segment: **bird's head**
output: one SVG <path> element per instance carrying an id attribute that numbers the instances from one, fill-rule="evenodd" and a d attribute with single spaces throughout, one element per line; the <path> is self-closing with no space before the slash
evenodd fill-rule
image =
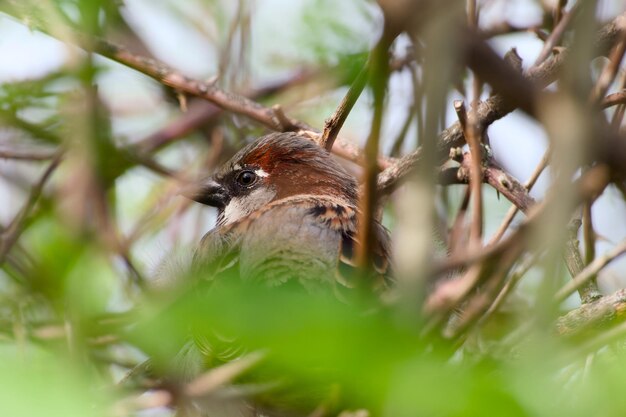
<path id="1" fill-rule="evenodd" d="M 326 196 L 335 198 L 346 204 L 357 206 L 357 182 L 327 151 L 308 139 L 293 133 L 274 133 L 262 137 L 241 150 L 219 169 L 213 176 L 187 188 L 183 193 L 187 197 L 198 202 L 218 208 L 219 212 L 218 223 L 222 225 L 232 224 L 271 202 L 285 198 L 299 195 Z"/>

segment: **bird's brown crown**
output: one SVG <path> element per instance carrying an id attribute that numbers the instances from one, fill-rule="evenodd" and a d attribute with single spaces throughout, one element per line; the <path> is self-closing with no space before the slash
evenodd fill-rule
<path id="1" fill-rule="evenodd" d="M 348 203 L 356 205 L 357 199 L 357 187 L 355 179 L 326 151 L 310 140 L 295 133 L 276 133 L 264 136 L 239 151 L 221 171 L 225 174 L 245 168 L 260 169 L 266 174 L 265 181 L 276 188 L 275 200 L 299 194 L 328 195 L 343 199 Z"/>

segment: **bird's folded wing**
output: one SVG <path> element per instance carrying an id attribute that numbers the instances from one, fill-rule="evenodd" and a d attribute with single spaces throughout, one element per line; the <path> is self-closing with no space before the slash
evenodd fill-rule
<path id="1" fill-rule="evenodd" d="M 199 252 L 215 273 L 236 269 L 241 278 L 259 280 L 269 285 L 279 285 L 289 281 L 296 281 L 309 290 L 321 287 L 328 289 L 336 282 L 349 286 L 355 271 L 355 256 L 359 243 L 356 238 L 357 209 L 334 199 L 309 198 L 305 196 L 277 201 L 231 226 L 210 231 L 203 239 Z M 385 284 L 390 274 L 389 261 L 389 238 L 387 230 L 376 221 L 374 225 L 375 243 L 372 264 L 379 285 Z"/>

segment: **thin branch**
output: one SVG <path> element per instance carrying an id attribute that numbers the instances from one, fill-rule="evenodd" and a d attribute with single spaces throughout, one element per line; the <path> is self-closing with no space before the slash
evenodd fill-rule
<path id="1" fill-rule="evenodd" d="M 475 293 L 467 302 L 459 318 L 450 326 L 445 330 L 445 335 L 449 337 L 457 337 L 461 336 L 463 332 L 483 316 L 487 310 L 499 293 L 508 274 L 511 268 L 524 250 L 523 246 L 517 245 L 494 261 L 495 265 L 490 265 L 486 264 L 480 265 L 481 272 L 476 281 L 482 283 L 480 290 Z"/>
<path id="2" fill-rule="evenodd" d="M 25 203 L 22 208 L 3 232 L 0 236 L 0 265 L 4 262 L 8 253 L 19 238 L 23 231 L 27 218 L 31 213 L 41 194 L 46 183 L 61 161 L 63 155 L 63 151 L 58 151 L 53 160 L 46 169 L 38 181 L 33 186 Z"/>
<path id="3" fill-rule="evenodd" d="M 360 271 L 365 275 L 374 251 L 376 237 L 373 228 L 373 223 L 377 207 L 378 191 L 376 186 L 379 169 L 377 161 L 380 147 L 380 138 L 384 108 L 384 101 L 389 73 L 388 49 L 393 40 L 388 34 L 384 33 L 373 50 L 368 68 L 368 77 L 374 100 L 374 107 L 370 132 L 365 147 L 365 154 L 366 160 L 364 172 L 363 191 L 360 203 L 361 212 L 357 237 L 361 243 L 357 255 L 357 264 Z"/>
<path id="4" fill-rule="evenodd" d="M 48 160 L 54 158 L 56 152 L 29 151 L 23 150 L 0 150 L 0 159 L 11 159 L 16 160 L 31 161 L 35 162 Z"/>
<path id="5" fill-rule="evenodd" d="M 626 252 L 626 240 L 625 240 L 603 255 L 598 257 L 586 267 L 574 278 L 562 287 L 556 294 L 554 298 L 556 302 L 562 302 L 571 294 L 578 289 L 581 288 L 597 274 L 604 267 L 613 260 Z"/>
<path id="6" fill-rule="evenodd" d="M 481 326 L 488 321 L 491 316 L 499 310 L 502 305 L 521 279 L 530 269 L 535 263 L 537 256 L 529 256 L 520 263 L 512 273 L 504 286 L 500 291 L 487 310 L 475 325 Z"/>
<path id="7" fill-rule="evenodd" d="M 386 169 L 379 175 L 378 184 L 378 191 L 384 195 L 393 192 L 400 184 L 413 170 L 420 160 L 422 151 L 419 147 L 417 150 L 401 158 L 395 163 Z M 552 83 L 558 75 L 566 59 L 567 53 L 567 48 L 553 50 L 553 56 L 539 65 L 532 67 L 524 73 L 524 77 L 538 88 L 542 88 Z M 497 120 L 502 118 L 514 110 L 516 106 L 506 100 L 502 94 L 495 94 L 487 100 L 480 103 L 476 111 L 478 123 L 482 130 Z M 626 21 L 626 14 L 622 14 L 601 28 L 596 35 L 595 43 L 599 56 L 616 43 L 621 34 L 621 28 Z M 437 139 L 439 154 L 442 159 L 448 156 L 450 148 L 462 145 L 463 139 L 462 130 L 458 121 L 442 132 Z"/>
<path id="8" fill-rule="evenodd" d="M 276 104 L 271 107 L 275 116 L 281 126 L 281 130 L 287 131 L 291 131 L 298 130 L 298 126 L 294 125 L 294 123 L 285 113 L 281 105 L 280 104 Z"/>
<path id="9" fill-rule="evenodd" d="M 623 27 L 621 31 L 621 36 L 609 55 L 609 63 L 606 65 L 598 78 L 589 98 L 590 103 L 595 103 L 600 102 L 605 95 L 616 76 L 621 62 L 626 51 L 626 27 Z"/>
<path id="10" fill-rule="evenodd" d="M 445 263 L 437 272 L 447 271 L 469 265 L 473 265 L 461 279 L 445 281 L 430 294 L 424 304 L 424 311 L 433 317 L 424 330 L 428 331 L 441 322 L 444 314 L 449 312 L 465 299 L 476 286 L 493 273 L 494 282 L 491 288 L 495 298 L 495 289 L 502 278 L 521 254 L 526 250 L 537 227 L 542 227 L 550 216 L 558 196 L 553 196 L 538 205 L 536 209 L 529 214 L 525 223 L 521 224 L 516 231 L 500 242 L 477 251 L 473 250 L 464 255 L 448 258 Z M 609 183 L 610 179 L 606 167 L 593 167 L 576 181 L 574 199 L 581 202 L 588 199 L 592 200 L 596 198 Z M 466 324 L 475 319 L 480 311 L 488 306 L 483 300 L 478 300 L 474 311 L 468 315 Z M 542 249 L 534 246 L 533 251 L 538 251 Z"/>
<path id="11" fill-rule="evenodd" d="M 480 146 L 479 133 L 476 126 L 474 112 L 468 117 L 467 111 L 464 103 L 461 99 L 454 102 L 454 107 L 458 118 L 464 133 L 465 138 L 470 147 L 471 156 L 467 154 L 467 159 L 470 159 L 469 168 L 469 182 L 471 190 L 472 216 L 472 220 L 470 230 L 470 244 L 479 247 L 482 234 L 483 211 L 482 208 L 482 184 L 483 180 L 482 159 L 482 154 Z"/>
<path id="12" fill-rule="evenodd" d="M 489 241 L 488 246 L 500 240 L 510 225 L 516 215 L 519 211 L 518 205 L 513 204 L 510 208 L 500 226 Z M 547 150 L 539 163 L 527 181 L 524 185 L 525 190 L 529 193 L 536 182 L 547 166 L 550 154 L 550 150 Z"/>
<path id="13" fill-rule="evenodd" d="M 156 60 L 135 55 L 123 48 L 104 41 L 98 41 L 96 45 L 96 52 L 138 71 L 173 89 L 203 98 L 228 111 L 245 116 L 275 131 L 284 131 L 288 130 L 320 133 L 318 130 L 301 121 L 289 117 L 285 115 L 277 115 L 274 109 L 269 108 L 243 96 L 223 90 L 213 83 L 193 79 L 178 72 L 163 63 Z M 365 159 L 363 152 L 347 141 L 337 138 L 333 151 L 338 156 L 357 163 L 362 163 Z M 392 162 L 384 158 L 379 158 L 378 162 L 381 168 L 386 167 Z M 310 134 L 312 140 L 319 140 L 319 136 Z"/>
<path id="14" fill-rule="evenodd" d="M 465 233 L 465 219 L 469 205 L 471 193 L 471 187 L 465 187 L 465 191 L 464 196 L 450 231 L 450 236 L 449 240 L 451 244 L 449 250 L 452 255 L 458 253 L 461 247 L 465 247 L 465 243 L 464 239 Z"/>
<path id="15" fill-rule="evenodd" d="M 557 5 L 555 6 L 554 11 L 554 24 L 557 25 L 560 23 L 566 13 L 565 12 L 565 8 L 568 2 L 568 0 L 559 0 Z M 573 6 L 576 7 L 578 3 Z"/>
<path id="16" fill-rule="evenodd" d="M 163 63 L 154 59 L 135 55 L 124 48 L 99 39 L 95 45 L 95 51 L 102 55 L 136 70 L 178 91 L 201 97 L 228 111 L 246 116 L 273 130 L 280 131 L 283 127 L 277 119 L 274 111 L 247 98 L 221 89 L 213 82 L 206 82 L 190 78 L 184 75 Z M 298 121 L 293 121 L 292 125 L 297 125 Z M 303 124 L 302 129 L 308 129 Z"/>
<path id="17" fill-rule="evenodd" d="M 485 183 L 490 185 L 507 199 L 513 203 L 515 207 L 526 214 L 530 208 L 535 205 L 535 201 L 528 193 L 527 188 L 523 185 L 514 177 L 498 165 L 493 158 L 489 157 L 482 168 L 481 176 Z M 473 156 L 469 153 L 464 153 L 460 168 L 458 174 L 458 179 L 469 183 Z"/>
<path id="18" fill-rule="evenodd" d="M 339 105 L 331 117 L 325 121 L 324 128 L 320 140 L 319 145 L 329 151 L 333 148 L 334 143 L 343 125 L 354 105 L 360 96 L 367 83 L 368 75 L 367 66 L 361 70 L 343 98 Z"/>
<path id="19" fill-rule="evenodd" d="M 626 104 L 626 89 L 622 89 L 621 91 L 614 93 L 610 94 L 603 98 L 601 104 L 600 103 L 601 108 L 605 109 L 617 105 L 622 105 Z"/>
<path id="20" fill-rule="evenodd" d="M 264 359 L 265 354 L 261 352 L 253 352 L 243 357 L 232 361 L 218 367 L 210 370 L 196 378 L 187 385 L 184 390 L 185 394 L 191 397 L 200 397 L 208 395 L 216 389 L 233 380 L 256 365 Z"/>
<path id="21" fill-rule="evenodd" d="M 478 250 L 467 251 L 466 253 L 448 257 L 445 262 L 433 268 L 435 275 L 439 275 L 448 271 L 464 267 L 475 263 L 482 262 L 489 258 L 497 257 L 528 237 L 533 227 L 542 223 L 547 215 L 548 208 L 554 204 L 553 200 L 559 197 L 551 196 L 544 201 L 534 205 L 533 210 L 529 210 L 527 218 L 513 233 L 496 243 Z M 583 175 L 576 181 L 574 198 L 577 203 L 588 199 L 593 200 L 598 197 L 610 182 L 610 176 L 606 167 L 596 166 Z M 507 187 L 501 187 L 501 193 L 506 196 Z M 526 199 L 522 197 L 511 200 L 520 202 Z M 515 189 L 524 190 L 521 185 Z"/>
<path id="22" fill-rule="evenodd" d="M 481 29 L 479 33 L 483 39 L 489 39 L 497 36 L 515 33 L 524 32 L 533 32 L 537 29 L 534 27 L 523 27 L 514 25 L 508 22 L 501 22 L 486 28 Z"/>
<path id="23" fill-rule="evenodd" d="M 173 141 L 188 134 L 202 126 L 212 123 L 224 113 L 223 109 L 207 101 L 198 99 L 192 102 L 187 112 L 180 115 L 180 117 L 164 128 L 130 145 L 144 153 L 152 152 Z M 270 84 L 245 94 L 249 98 L 255 100 L 262 99 L 291 87 L 305 82 L 311 79 L 316 72 L 307 70 L 302 70 L 285 80 Z"/>
<path id="24" fill-rule="evenodd" d="M 592 211 L 592 202 L 585 201 L 582 205 L 582 215 L 583 237 L 585 253 L 585 264 L 590 264 L 595 257 L 596 253 L 595 249 L 596 239 L 596 234 L 593 226 Z M 590 280 L 595 282 L 595 276 Z"/>
<path id="25" fill-rule="evenodd" d="M 393 142 L 389 155 L 393 157 L 400 155 L 402 147 L 403 146 L 408 132 L 411 126 L 411 122 L 412 122 L 416 114 L 416 110 L 415 105 L 411 105 L 408 111 L 404 122 L 403 123 L 397 136 Z"/>
<path id="26" fill-rule="evenodd" d="M 537 66 L 546 60 L 560 41 L 567 27 L 575 15 L 578 9 L 577 4 L 568 12 L 561 15 L 563 9 L 560 3 L 556 8 L 557 13 L 555 16 L 556 25 L 549 36 L 545 41 L 544 45 L 540 53 L 535 60 L 534 65 Z"/>
<path id="27" fill-rule="evenodd" d="M 611 127 L 618 132 L 623 120 L 624 114 L 626 111 L 626 106 L 623 101 L 617 105 L 617 107 L 614 112 L 611 122 Z M 622 70 L 621 73 L 618 89 L 622 90 L 621 92 L 626 91 L 626 70 Z M 610 95 L 603 99 L 603 104 L 605 101 Z"/>

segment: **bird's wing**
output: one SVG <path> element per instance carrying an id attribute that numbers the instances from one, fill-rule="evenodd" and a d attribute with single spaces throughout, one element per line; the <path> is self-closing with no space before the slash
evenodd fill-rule
<path id="1" fill-rule="evenodd" d="M 261 280 L 270 285 L 278 285 L 295 279 L 307 289 L 322 287 L 327 289 L 337 282 L 350 287 L 355 274 L 355 257 L 359 243 L 355 237 L 358 212 L 356 208 L 335 199 L 306 196 L 298 196 L 277 201 L 254 213 L 237 223 L 211 231 L 203 238 L 200 251 L 205 264 L 211 264 L 213 273 L 236 269 L 243 279 Z M 375 240 L 373 265 L 375 286 L 380 288 L 388 286 L 390 273 L 389 260 L 389 233 L 383 226 L 376 222 L 374 226 Z"/>
<path id="2" fill-rule="evenodd" d="M 389 287 L 393 281 L 392 274 L 392 269 L 390 259 L 390 238 L 388 230 L 378 222 L 374 222 L 373 226 L 374 240 L 373 255 L 368 276 L 372 288 L 377 291 L 383 291 Z M 357 253 L 360 243 L 354 232 L 342 233 L 342 240 L 338 271 L 339 275 L 338 280 L 349 283 L 356 279 L 363 279 L 357 275 Z M 353 284 L 346 284 L 350 286 Z"/>

